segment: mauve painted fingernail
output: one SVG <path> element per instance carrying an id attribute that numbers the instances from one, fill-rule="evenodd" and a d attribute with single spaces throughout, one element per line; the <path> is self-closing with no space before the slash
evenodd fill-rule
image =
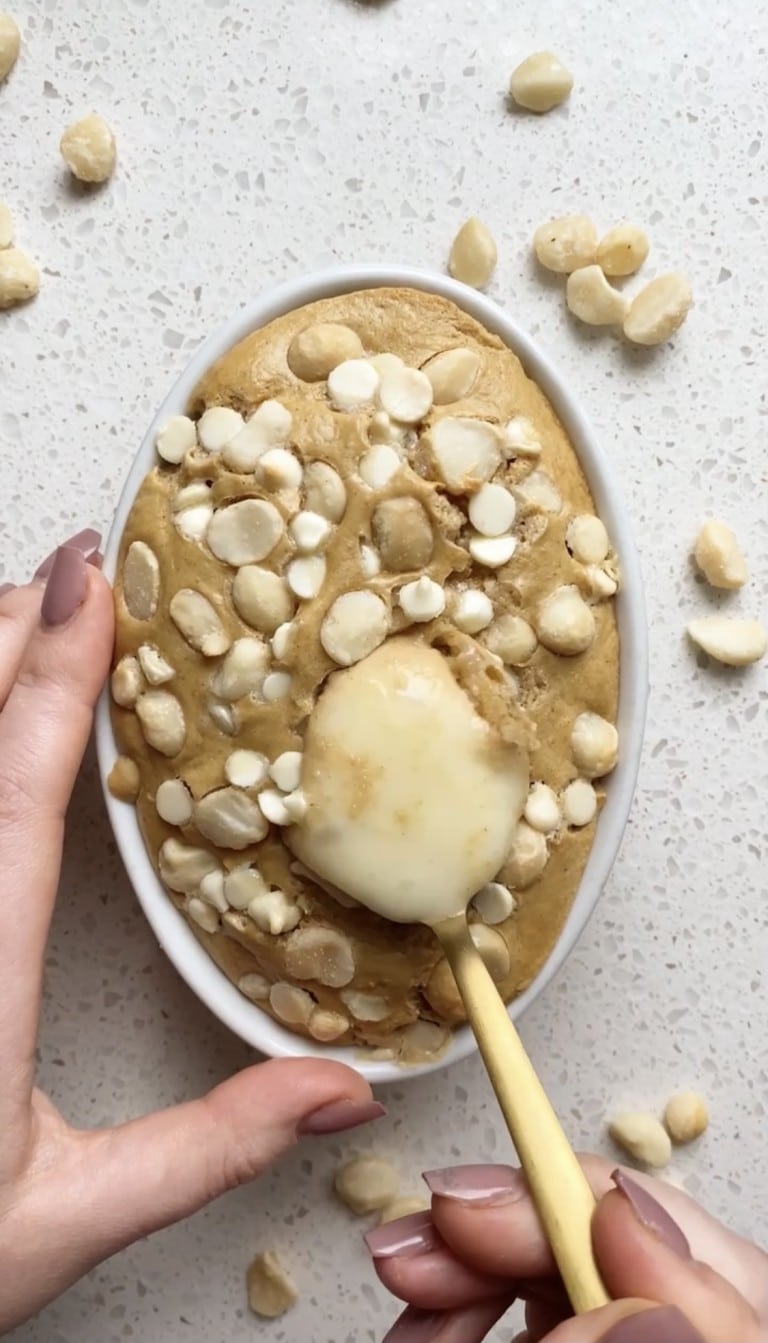
<path id="1" fill-rule="evenodd" d="M 87 528 L 77 533 L 62 544 L 69 548 L 79 550 L 86 561 L 91 562 L 98 553 L 101 542 L 101 534 L 93 528 Z M 40 580 L 48 577 L 53 567 L 59 548 L 49 554 L 35 572 L 34 578 Z"/>
<path id="2" fill-rule="evenodd" d="M 41 607 L 41 619 L 47 626 L 61 626 L 69 620 L 84 600 L 87 585 L 86 562 L 82 550 L 63 546 L 57 550 L 46 584 Z"/>
<path id="3" fill-rule="evenodd" d="M 15 589 L 15 585 L 11 583 L 4 583 L 0 585 L 0 598 L 1 598 L 11 591 Z"/>
<path id="4" fill-rule="evenodd" d="M 602 1336 L 601 1343 L 705 1343 L 703 1337 L 683 1314 L 675 1306 L 662 1306 L 624 1317 Z"/>
<path id="5" fill-rule="evenodd" d="M 386 1113 L 385 1107 L 376 1101 L 359 1103 L 347 1100 L 342 1100 L 322 1107 L 302 1119 L 297 1126 L 297 1133 L 301 1135 L 314 1135 L 319 1136 L 343 1131 L 383 1117 Z"/>
<path id="6" fill-rule="evenodd" d="M 485 1206 L 517 1200 L 525 1194 L 527 1186 L 520 1170 L 500 1164 L 477 1164 L 440 1169 L 424 1172 L 423 1177 L 430 1191 L 435 1195 L 471 1205 Z"/>
<path id="7" fill-rule="evenodd" d="M 611 1178 L 619 1191 L 627 1200 L 641 1224 L 652 1232 L 670 1249 L 684 1260 L 690 1260 L 692 1256 L 688 1241 L 682 1230 L 660 1203 L 641 1185 L 622 1170 L 617 1168 L 612 1174 Z"/>
<path id="8" fill-rule="evenodd" d="M 371 1255 L 375 1260 L 399 1257 L 411 1257 L 432 1251 L 443 1243 L 432 1222 L 430 1213 L 425 1211 L 408 1215 L 380 1226 L 364 1234 L 365 1243 Z"/>
<path id="9" fill-rule="evenodd" d="M 401 1314 L 383 1339 L 383 1343 L 431 1343 L 436 1337 L 445 1320 L 444 1312 L 418 1310 L 410 1305 Z"/>

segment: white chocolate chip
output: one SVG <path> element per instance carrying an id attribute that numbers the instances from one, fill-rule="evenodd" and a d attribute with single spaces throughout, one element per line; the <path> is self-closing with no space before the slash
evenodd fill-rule
<path id="1" fill-rule="evenodd" d="M 270 649 L 261 639 L 247 636 L 236 641 L 219 667 L 212 681 L 212 690 L 215 695 L 230 702 L 238 700 L 248 694 L 256 694 L 262 690 L 270 659 Z"/>
<path id="2" fill-rule="evenodd" d="M 308 803 L 304 792 L 299 788 L 287 794 L 283 797 L 283 804 L 289 818 L 290 823 L 294 824 L 299 823 L 303 820 L 307 813 L 308 809 Z"/>
<path id="3" fill-rule="evenodd" d="M 433 426 L 430 437 L 434 455 L 441 478 L 451 492 L 466 493 L 491 478 L 501 463 L 501 440 L 498 428 L 484 421 L 458 417 L 446 417 Z"/>
<path id="4" fill-rule="evenodd" d="M 332 527 L 328 520 L 320 514 L 304 510 L 298 513 L 289 524 L 289 532 L 299 552 L 305 554 L 311 554 L 324 549 L 331 535 Z"/>
<path id="5" fill-rule="evenodd" d="M 710 520 L 703 525 L 696 539 L 694 554 L 695 562 L 709 584 L 718 589 L 735 590 L 743 586 L 748 580 L 748 571 L 737 540 L 733 532 L 722 521 Z"/>
<path id="6" fill-rule="evenodd" d="M 196 506 L 210 503 L 212 496 L 211 486 L 204 481 L 196 480 L 176 491 L 171 504 L 174 513 L 183 511 Z"/>
<path id="7" fill-rule="evenodd" d="M 389 352 L 382 352 L 368 357 L 368 361 L 376 370 L 381 378 L 385 374 L 404 367 L 404 361 L 398 356 Z"/>
<path id="8" fill-rule="evenodd" d="M 286 751 L 277 757 L 269 768 L 269 774 L 280 790 L 286 793 L 292 792 L 300 786 L 302 763 L 302 751 Z"/>
<path id="9" fill-rule="evenodd" d="M 196 428 L 194 423 L 189 417 L 182 415 L 174 415 L 162 425 L 156 436 L 155 443 L 156 450 L 161 459 L 170 464 L 177 465 L 182 461 L 186 454 L 196 446 L 197 440 Z"/>
<path id="10" fill-rule="evenodd" d="M 260 841 L 267 835 L 268 826 L 257 803 L 240 789 L 228 786 L 210 792 L 194 804 L 193 817 L 195 826 L 202 835 L 218 847 L 240 850 Z"/>
<path id="11" fill-rule="evenodd" d="M 498 882 L 490 882 L 480 889 L 473 898 L 472 905 L 480 916 L 484 923 L 491 925 L 502 923 L 514 913 L 517 902 L 508 887 Z"/>
<path id="12" fill-rule="evenodd" d="M 600 564 L 606 557 L 609 550 L 609 540 L 606 528 L 598 517 L 588 514 L 573 516 L 568 526 L 566 534 L 566 544 L 574 559 L 584 564 Z"/>
<path id="13" fill-rule="evenodd" d="M 418 623 L 430 621 L 441 615 L 445 608 L 446 602 L 444 589 L 424 574 L 422 577 L 403 586 L 398 595 L 398 602 L 405 615 L 411 620 Z"/>
<path id="14" fill-rule="evenodd" d="M 111 692 L 114 702 L 121 707 L 130 708 L 134 706 L 144 687 L 144 681 L 138 661 L 134 656 L 124 656 L 118 663 L 112 673 L 111 680 Z"/>
<path id="15" fill-rule="evenodd" d="M 378 489 L 383 488 L 402 466 L 401 458 L 394 448 L 386 444 L 379 444 L 374 446 L 361 458 L 358 468 L 360 476 L 365 483 L 372 489 Z"/>
<path id="16" fill-rule="evenodd" d="M 666 1166 L 671 1158 L 671 1144 L 669 1136 L 658 1119 L 650 1114 L 638 1112 L 620 1114 L 609 1123 L 609 1131 L 611 1138 L 636 1160 L 655 1169 Z"/>
<path id="17" fill-rule="evenodd" d="M 378 392 L 379 405 L 392 419 L 402 424 L 413 425 L 425 418 L 433 404 L 433 391 L 431 382 L 424 372 L 404 366 L 397 368 L 391 368 L 382 374 Z"/>
<path id="18" fill-rule="evenodd" d="M 689 282 L 679 273 L 670 273 L 658 277 L 649 283 L 632 301 L 623 326 L 624 334 L 629 341 L 645 346 L 655 345 L 669 340 L 682 325 L 692 305 L 693 298 Z"/>
<path id="19" fill-rule="evenodd" d="M 182 780 L 174 778 L 165 780 L 158 786 L 155 798 L 155 804 L 157 812 L 161 819 L 173 826 L 184 826 L 192 819 L 193 805 L 191 793 Z"/>
<path id="20" fill-rule="evenodd" d="M 476 563 L 488 568 L 499 568 L 506 564 L 513 556 L 517 548 L 517 539 L 510 535 L 489 537 L 482 535 L 474 534 L 469 538 L 468 547 L 471 556 Z"/>
<path id="21" fill-rule="evenodd" d="M 423 372 L 430 381 L 435 405 L 451 404 L 469 395 L 477 380 L 481 366 L 481 359 L 478 351 L 465 347 L 456 347 L 433 356 L 423 367 Z"/>
<path id="22" fill-rule="evenodd" d="M 276 789 L 266 788 L 261 791 L 258 796 L 258 804 L 267 821 L 278 826 L 285 826 L 291 824 L 291 817 L 285 805 L 283 794 Z"/>
<path id="23" fill-rule="evenodd" d="M 155 686 L 166 683 L 174 678 L 176 673 L 174 669 L 153 645 L 143 644 L 137 649 L 137 657 L 144 677 L 149 684 Z"/>
<path id="24" fill-rule="evenodd" d="M 542 445 L 535 428 L 530 420 L 524 416 L 515 416 L 507 422 L 503 429 L 502 438 L 505 455 L 508 459 L 520 456 L 534 458 L 540 456 Z"/>
<path id="25" fill-rule="evenodd" d="M 391 1014 L 392 1008 L 388 1001 L 380 995 L 369 994 L 354 990 L 343 990 L 340 996 L 345 1005 L 356 1020 L 368 1022 L 380 1022 Z"/>
<path id="26" fill-rule="evenodd" d="M 230 407 L 222 406 L 216 406 L 206 409 L 197 424 L 197 433 L 200 446 L 208 453 L 219 453 L 243 429 L 244 421 L 242 415 Z"/>
<path id="27" fill-rule="evenodd" d="M 210 486 L 201 481 L 192 483 L 178 491 L 172 503 L 174 528 L 186 539 L 200 542 L 204 540 L 213 515 L 212 492 Z"/>
<path id="28" fill-rule="evenodd" d="M 271 672 L 265 677 L 262 688 L 263 699 L 267 702 L 274 702 L 289 696 L 292 688 L 292 678 L 290 674 L 282 671 Z"/>
<path id="29" fill-rule="evenodd" d="M 222 457 L 227 466 L 240 474 L 254 471 L 262 456 L 272 448 L 284 446 L 290 435 L 292 426 L 291 412 L 279 401 L 272 399 L 263 402 L 243 426 L 222 448 Z"/>
<path id="30" fill-rule="evenodd" d="M 618 589 L 618 576 L 615 566 L 604 567 L 597 565 L 585 565 L 583 575 L 587 582 L 590 594 L 600 600 L 609 598 L 615 595 Z"/>
<path id="31" fill-rule="evenodd" d="M 469 518 L 476 531 L 487 537 L 497 537 L 510 531 L 516 519 L 516 501 L 509 491 L 499 484 L 485 483 L 470 499 L 468 507 Z"/>
<path id="32" fill-rule="evenodd" d="M 254 895 L 248 905 L 248 915 L 260 930 L 273 936 L 279 936 L 296 928 L 301 918 L 301 912 L 297 904 L 288 898 L 282 890 L 270 890 L 266 889 Z"/>
<path id="33" fill-rule="evenodd" d="M 246 997 L 255 1002 L 263 1002 L 268 1000 L 271 984 L 267 977 L 258 972 L 251 972 L 240 977 L 238 981 L 238 988 Z"/>
<path id="34" fill-rule="evenodd" d="M 14 246 L 0 250 L 0 309 L 6 309 L 27 301 L 38 294 L 40 286 L 40 275 L 38 267 L 24 252 Z"/>
<path id="35" fill-rule="evenodd" d="M 112 174 L 116 164 L 116 146 L 113 132 L 104 118 L 97 114 L 90 114 L 68 126 L 60 138 L 60 151 L 69 170 L 78 180 L 88 183 L 104 183 Z"/>
<path id="36" fill-rule="evenodd" d="M 175 892 L 187 894 L 197 891 L 203 878 L 209 873 L 219 869 L 218 861 L 208 850 L 185 844 L 175 838 L 170 838 L 163 843 L 158 853 L 158 864 L 161 878 L 168 887 Z"/>
<path id="37" fill-rule="evenodd" d="M 420 1195 L 406 1195 L 394 1199 L 381 1210 L 378 1225 L 383 1225 L 391 1221 L 395 1221 L 418 1212 L 427 1211 L 430 1203 Z"/>
<path id="38" fill-rule="evenodd" d="M 384 567 L 389 572 L 397 573 L 423 569 L 431 560 L 434 547 L 434 540 L 431 522 L 421 502 L 412 497 L 398 497 L 382 501 L 377 507 L 372 518 L 372 529 L 373 537 Z"/>
<path id="39" fill-rule="evenodd" d="M 343 361 L 329 373 L 327 381 L 329 399 L 334 408 L 346 412 L 353 412 L 359 410 L 372 403 L 378 390 L 380 382 L 380 375 L 367 359 L 352 359 Z"/>
<path id="40" fill-rule="evenodd" d="M 12 245 L 14 236 L 14 226 L 12 213 L 9 208 L 5 203 L 0 201 L 0 249 L 6 249 Z M 2 24 L 2 18 L 0 18 L 0 27 Z M 0 55 L 0 64 L 3 58 Z"/>
<path id="41" fill-rule="evenodd" d="M 381 570 L 381 560 L 377 551 L 369 544 L 362 542 L 360 546 L 360 567 L 364 578 L 372 578 L 379 574 Z"/>
<path id="42" fill-rule="evenodd" d="M 249 1307 L 252 1312 L 262 1318 L 273 1319 L 281 1317 L 293 1306 L 298 1298 L 298 1294 L 288 1274 L 273 1251 L 266 1251 L 254 1258 L 247 1271 L 246 1282 Z"/>
<path id="43" fill-rule="evenodd" d="M 10 14 L 2 13 L 0 17 L 0 84 L 4 81 L 14 66 L 19 54 L 21 42 L 20 32 L 17 23 Z"/>
<path id="44" fill-rule="evenodd" d="M 453 241 L 450 252 L 448 264 L 449 273 L 457 280 L 475 288 L 483 288 L 489 281 L 497 262 L 497 249 L 493 237 L 483 222 L 478 217 L 471 217 L 460 229 Z"/>
<path id="45" fill-rule="evenodd" d="M 465 633 L 475 634 L 483 630 L 492 623 L 494 613 L 492 602 L 488 596 L 483 592 L 473 588 L 469 588 L 462 592 L 458 593 L 452 605 L 451 613 L 454 624 Z"/>
<path id="46" fill-rule="evenodd" d="M 212 935 L 219 929 L 220 924 L 218 912 L 209 904 L 196 896 L 191 896 L 185 905 L 185 909 L 190 918 L 205 931 Z"/>
<path id="47" fill-rule="evenodd" d="M 583 712 L 575 719 L 571 732 L 571 749 L 574 762 L 587 779 L 602 777 L 612 771 L 616 764 L 618 756 L 618 733 L 614 725 L 601 716 L 592 712 Z"/>
<path id="48" fill-rule="evenodd" d="M 533 829 L 548 835 L 559 827 L 561 818 L 560 807 L 554 790 L 544 783 L 536 783 L 530 788 L 524 811 L 524 819 Z"/>
<path id="49" fill-rule="evenodd" d="M 673 1142 L 680 1145 L 694 1141 L 706 1131 L 709 1121 L 708 1109 L 704 1098 L 696 1091 L 685 1091 L 672 1096 L 665 1106 L 664 1115 L 664 1124 Z"/>
<path id="50" fill-rule="evenodd" d="M 322 461 L 314 461 L 307 465 L 304 471 L 303 481 L 304 485 L 304 502 L 306 509 L 326 517 L 332 523 L 340 522 L 345 512 L 347 499 L 346 489 L 338 472 L 330 465 Z"/>
<path id="51" fill-rule="evenodd" d="M 624 277 L 635 273 L 643 263 L 648 255 L 649 247 L 647 236 L 640 228 L 626 224 L 621 224 L 608 231 L 600 241 L 596 253 L 596 260 L 608 277 Z"/>
<path id="52" fill-rule="evenodd" d="M 567 825 L 580 828 L 590 824 L 597 812 L 597 796 L 591 783 L 584 779 L 576 779 L 566 786 L 563 791 L 561 800 L 564 819 Z"/>
<path id="53" fill-rule="evenodd" d="M 231 641 L 212 603 L 202 594 L 194 589 L 182 588 L 175 593 L 169 604 L 169 615 L 187 643 L 206 657 L 217 657 L 229 650 Z"/>
<path id="54" fill-rule="evenodd" d="M 321 591 L 326 575 L 326 561 L 323 556 L 311 555 L 298 557 L 289 563 L 285 572 L 288 585 L 292 592 L 299 598 L 303 600 L 310 600 L 316 597 Z"/>
<path id="55" fill-rule="evenodd" d="M 350 666 L 366 657 L 384 641 L 389 630 L 389 614 L 386 604 L 382 598 L 372 592 L 361 590 L 343 594 L 335 600 L 327 612 L 320 629 L 320 641 L 327 654 L 340 666 Z"/>
<path id="56" fill-rule="evenodd" d="M 308 1027 L 310 1035 L 315 1039 L 323 1043 L 329 1043 L 338 1039 L 349 1030 L 350 1024 L 349 1019 L 339 1012 L 319 1008 L 315 1008 L 309 1020 Z"/>
<path id="57" fill-rule="evenodd" d="M 592 645 L 595 637 L 595 622 L 592 610 L 585 602 L 577 587 L 573 585 L 564 585 L 557 588 L 540 603 L 537 614 L 537 631 L 540 642 L 552 652 L 565 656 L 575 656 L 584 652 Z"/>
<path id="58" fill-rule="evenodd" d="M 228 905 L 235 910 L 242 911 L 247 909 L 253 900 L 270 892 L 259 870 L 252 867 L 243 866 L 235 868 L 227 873 L 224 880 L 224 892 Z"/>
<path id="59" fill-rule="evenodd" d="M 278 627 L 291 620 L 295 610 L 295 604 L 290 590 L 284 578 L 270 570 L 254 565 L 244 565 L 237 570 L 232 587 L 232 599 L 237 612 L 246 624 L 266 635 L 272 635 Z"/>
<path id="60" fill-rule="evenodd" d="M 148 545 L 142 541 L 133 541 L 129 547 L 124 561 L 122 585 L 124 602 L 130 615 L 139 620 L 148 620 L 155 614 L 159 598 L 160 588 L 160 569 L 156 555 Z"/>
<path id="61" fill-rule="evenodd" d="M 207 711 L 211 719 L 218 729 L 226 735 L 235 736 L 239 728 L 239 718 L 233 707 L 229 704 L 223 704 L 212 701 L 207 704 Z"/>
<path id="62" fill-rule="evenodd" d="M 550 475 L 543 470 L 535 470 L 521 482 L 517 489 L 518 494 L 525 504 L 540 511 L 555 514 L 561 511 L 562 505 L 562 498 Z"/>
<path id="63" fill-rule="evenodd" d="M 303 467 L 298 458 L 285 448 L 276 447 L 268 449 L 258 461 L 255 475 L 265 489 L 271 492 L 291 492 L 288 497 L 293 499 L 293 495 L 301 486 L 303 479 Z"/>
<path id="64" fill-rule="evenodd" d="M 334 1183 L 337 1196 L 355 1215 L 362 1216 L 385 1207 L 398 1195 L 400 1181 L 399 1173 L 391 1162 L 373 1155 L 361 1155 L 347 1162 L 337 1172 Z"/>
<path id="65" fill-rule="evenodd" d="M 266 779 L 269 769 L 269 763 L 267 757 L 261 753 L 248 749 L 237 749 L 229 754 L 224 765 L 224 773 L 228 782 L 234 786 L 247 789 L 260 786 Z"/>
<path id="66" fill-rule="evenodd" d="M 614 325 L 623 321 L 628 309 L 628 300 L 626 296 L 611 286 L 600 266 L 594 264 L 574 270 L 568 277 L 566 288 L 566 303 L 570 312 L 581 321 L 591 325 Z"/>
<path id="67" fill-rule="evenodd" d="M 509 90 L 511 99 L 519 106 L 538 113 L 545 113 L 562 104 L 570 95 L 573 85 L 573 75 L 556 55 L 548 51 L 532 53 L 512 71 Z"/>
<path id="68" fill-rule="evenodd" d="M 225 913 L 230 909 L 224 893 L 225 874 L 223 869 L 219 868 L 206 874 L 201 880 L 199 888 L 199 898 L 211 906 L 220 913 Z"/>
<path id="69" fill-rule="evenodd" d="M 294 1025 L 307 1025 L 316 1004 L 308 992 L 283 982 L 278 982 L 271 987 L 269 999 L 270 1005 L 276 1016 L 287 1024 Z"/>
<path id="70" fill-rule="evenodd" d="M 273 655 L 278 662 L 284 661 L 288 654 L 292 641 L 295 630 L 293 621 L 288 621 L 279 625 L 275 631 L 270 641 Z"/>
<path id="71" fill-rule="evenodd" d="M 333 928 L 310 924 L 292 933 L 285 946 L 285 965 L 287 973 L 295 979 L 315 981 L 327 987 L 342 988 L 352 982 L 356 967 L 350 940 L 345 934 Z M 341 998 L 349 1005 L 343 993 Z"/>
<path id="72" fill-rule="evenodd" d="M 493 979 L 497 982 L 502 981 L 509 972 L 511 962 L 509 949 L 503 936 L 490 927 L 483 923 L 472 923 L 469 928 L 470 935 L 486 966 Z"/>
<path id="73" fill-rule="evenodd" d="M 591 265 L 595 260 L 597 245 L 597 232 L 591 220 L 583 215 L 569 215 L 555 218 L 539 226 L 534 233 L 533 244 L 538 261 L 546 268 L 557 273 L 569 274 L 579 268 Z"/>
<path id="74" fill-rule="evenodd" d="M 260 561 L 270 554 L 284 535 L 283 519 L 275 506 L 268 501 L 257 499 L 245 499 L 216 510 L 209 526 L 206 539 L 210 549 L 217 558 L 236 567 Z M 274 448 L 273 452 L 283 451 Z"/>
<path id="75" fill-rule="evenodd" d="M 732 667 L 742 667 L 760 660 L 765 654 L 768 643 L 768 633 L 758 620 L 713 615 L 692 620 L 687 627 L 687 632 L 692 641 L 713 659 Z"/>
<path id="76" fill-rule="evenodd" d="M 315 382 L 325 380 L 334 368 L 346 361 L 361 359 L 364 355 L 363 346 L 357 334 L 347 326 L 334 323 L 316 323 L 294 336 L 287 353 L 287 364 L 295 376 L 306 382 Z"/>
<path id="77" fill-rule="evenodd" d="M 513 842 L 505 868 L 505 875 L 514 889 L 524 889 L 537 879 L 546 865 L 548 854 L 546 839 L 541 833 L 532 829 L 525 821 L 520 821 L 517 826 Z"/>
<path id="78" fill-rule="evenodd" d="M 521 617 L 508 613 L 500 615 L 487 631 L 483 641 L 489 650 L 509 666 L 521 666 L 528 662 L 538 646 L 538 640 L 535 632 L 529 623 Z"/>
<path id="79" fill-rule="evenodd" d="M 183 710 L 175 696 L 166 691 L 152 690 L 140 696 L 136 704 L 136 713 L 140 723 L 144 737 L 148 744 L 164 756 L 171 757 L 177 755 L 183 748 L 186 736 L 186 728 Z"/>
<path id="80" fill-rule="evenodd" d="M 368 440 L 373 445 L 388 445 L 402 449 L 407 443 L 409 436 L 413 437 L 415 431 L 395 423 L 385 411 L 379 410 L 372 415 L 368 427 Z"/>

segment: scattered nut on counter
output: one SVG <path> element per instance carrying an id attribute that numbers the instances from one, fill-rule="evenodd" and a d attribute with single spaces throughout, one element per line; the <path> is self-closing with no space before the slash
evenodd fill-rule
<path id="1" fill-rule="evenodd" d="M 692 305 L 693 298 L 689 282 L 680 273 L 670 273 L 657 277 L 642 289 L 632 301 L 625 319 L 623 328 L 625 337 L 633 343 L 645 346 L 653 346 L 669 340 L 684 322 Z"/>
<path id="2" fill-rule="evenodd" d="M 418 1195 L 403 1195 L 388 1203 L 381 1211 L 379 1219 L 379 1225 L 426 1210 L 430 1207 L 428 1200 Z"/>
<path id="3" fill-rule="evenodd" d="M 599 242 L 596 252 L 596 261 L 607 277 L 624 277 L 634 274 L 641 266 L 647 257 L 649 250 L 649 243 L 646 234 L 637 225 L 621 224 L 610 229 Z"/>
<path id="4" fill-rule="evenodd" d="M 71 124 L 63 133 L 60 142 L 60 149 L 63 159 L 73 175 L 82 182 L 95 184 L 105 182 L 113 173 L 116 163 L 116 147 L 114 135 L 106 120 L 98 114 L 93 113 Z"/>
<path id="5" fill-rule="evenodd" d="M 573 87 L 573 76 L 558 56 L 548 51 L 542 51 L 530 55 L 515 68 L 510 78 L 509 93 L 513 102 L 524 109 L 543 114 L 562 104 L 569 96 Z"/>
<path id="6" fill-rule="evenodd" d="M 495 268 L 497 260 L 497 250 L 495 241 L 484 223 L 478 217 L 472 217 L 461 228 L 454 239 L 449 255 L 448 268 L 452 277 L 472 287 L 481 289 L 487 284 Z"/>
<path id="7" fill-rule="evenodd" d="M 21 40 L 20 33 L 17 23 L 10 14 L 0 12 L 0 84 L 4 81 L 14 66 L 19 55 Z"/>
<path id="8" fill-rule="evenodd" d="M 629 303 L 626 296 L 610 285 L 600 265 L 594 264 L 574 270 L 568 277 L 566 288 L 566 303 L 569 310 L 575 317 L 589 325 L 612 325 L 622 323 L 626 315 Z"/>
<path id="9" fill-rule="evenodd" d="M 671 1158 L 671 1141 L 669 1135 L 659 1120 L 650 1114 L 641 1112 L 628 1112 L 616 1116 L 609 1124 L 609 1133 L 612 1139 L 636 1160 L 651 1167 L 660 1168 L 666 1166 Z"/>
<path id="10" fill-rule="evenodd" d="M 568 215 L 558 217 L 541 224 L 536 230 L 533 237 L 534 252 L 540 264 L 555 273 L 568 274 L 595 262 L 598 240 L 597 231 L 591 220 L 586 215 Z"/>
<path id="11" fill-rule="evenodd" d="M 695 1091 L 685 1091 L 673 1095 L 667 1103 L 664 1112 L 664 1124 L 670 1137 L 675 1144 L 681 1145 L 689 1143 L 701 1136 L 708 1128 L 709 1118 L 707 1105 L 703 1097 Z"/>
<path id="12" fill-rule="evenodd" d="M 0 249 L 6 249 L 12 245 L 14 236 L 14 225 L 12 213 L 6 203 L 0 202 Z"/>
<path id="13" fill-rule="evenodd" d="M 246 1280 L 249 1308 L 257 1315 L 264 1318 L 273 1319 L 282 1316 L 294 1305 L 298 1298 L 298 1293 L 287 1272 L 282 1265 L 274 1251 L 265 1251 L 254 1258 L 247 1271 Z"/>
<path id="14" fill-rule="evenodd" d="M 723 523 L 713 519 L 704 523 L 697 536 L 694 549 L 694 561 L 709 585 L 719 589 L 732 590 L 740 588 L 748 581 L 748 570 L 737 540 L 733 532 Z"/>
<path id="15" fill-rule="evenodd" d="M 353 1213 L 360 1216 L 385 1208 L 397 1198 L 400 1185 L 399 1172 L 389 1160 L 370 1154 L 354 1158 L 342 1166 L 337 1172 L 334 1183 L 335 1193 Z"/>
<path id="16" fill-rule="evenodd" d="M 768 647 L 768 633 L 759 620 L 724 616 L 718 614 L 691 620 L 686 627 L 689 638 L 714 660 L 735 667 L 743 667 L 760 660 L 765 654 Z"/>
<path id="17" fill-rule="evenodd" d="M 29 300 L 38 294 L 40 285 L 40 276 L 38 268 L 32 260 L 18 248 L 10 246 L 0 250 L 0 309 L 6 309 Z"/>

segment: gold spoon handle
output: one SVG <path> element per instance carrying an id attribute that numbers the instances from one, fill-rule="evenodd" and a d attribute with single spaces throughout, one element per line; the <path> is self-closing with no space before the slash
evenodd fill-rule
<path id="1" fill-rule="evenodd" d="M 464 914 L 434 926 L 455 978 L 488 1073 L 515 1146 L 574 1311 L 578 1314 L 604 1305 L 610 1300 L 597 1268 L 592 1249 L 591 1222 L 595 1201 L 592 1191 L 520 1039 L 495 984 L 469 934 Z"/>

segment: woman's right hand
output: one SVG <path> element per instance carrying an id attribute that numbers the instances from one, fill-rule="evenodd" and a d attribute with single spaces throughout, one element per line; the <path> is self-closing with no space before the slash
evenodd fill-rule
<path id="1" fill-rule="evenodd" d="M 506 1166 L 466 1166 L 430 1172 L 425 1176 L 432 1193 L 432 1211 L 383 1225 L 365 1237 L 382 1283 L 409 1305 L 385 1338 L 385 1343 L 479 1343 L 516 1298 L 525 1301 L 526 1329 L 518 1343 L 765 1343 L 768 1338 L 768 1254 L 724 1227 L 681 1191 L 661 1181 L 620 1169 L 597 1157 L 583 1157 L 581 1161 L 598 1201 L 593 1223 L 594 1250 L 612 1301 L 610 1305 L 574 1318 L 521 1172 Z"/>

